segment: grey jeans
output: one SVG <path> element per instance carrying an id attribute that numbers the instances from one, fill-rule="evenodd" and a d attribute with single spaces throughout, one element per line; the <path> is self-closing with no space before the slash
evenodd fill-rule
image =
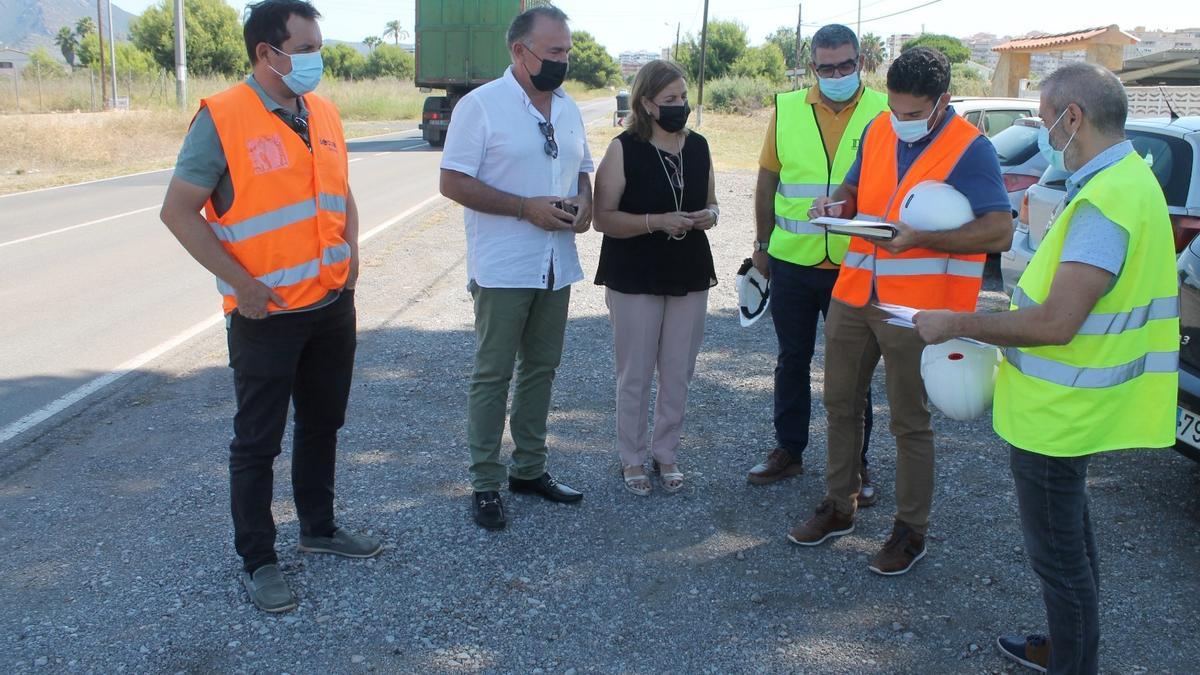
<path id="1" fill-rule="evenodd" d="M 1093 674 L 1098 672 L 1099 622 L 1099 564 L 1090 516 L 1086 484 L 1089 456 L 1070 458 L 1048 456 L 1011 447 L 1011 461 L 1025 546 L 1032 566 L 1041 582 L 1051 645 L 1051 659 L 1048 672 L 1054 674 Z"/>

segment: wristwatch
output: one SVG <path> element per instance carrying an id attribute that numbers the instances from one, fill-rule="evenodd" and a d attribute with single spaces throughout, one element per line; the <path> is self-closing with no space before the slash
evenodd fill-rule
<path id="1" fill-rule="evenodd" d="M 770 242 L 760 240 L 755 242 L 755 252 L 759 251 L 764 252 L 768 251 Z"/>

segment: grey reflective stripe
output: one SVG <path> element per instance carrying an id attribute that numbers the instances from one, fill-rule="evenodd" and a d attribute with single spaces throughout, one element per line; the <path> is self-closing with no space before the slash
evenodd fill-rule
<path id="1" fill-rule="evenodd" d="M 807 198 L 814 199 L 818 197 L 827 196 L 829 187 L 825 184 L 791 184 L 779 183 L 777 190 L 778 195 L 785 198 Z"/>
<path id="2" fill-rule="evenodd" d="M 844 267 L 863 269 L 871 269 L 875 261 L 874 255 L 871 255 L 850 251 L 845 254 L 842 265 Z"/>
<path id="3" fill-rule="evenodd" d="M 283 228 L 300 221 L 316 217 L 316 200 L 309 199 L 255 216 L 234 224 L 224 225 L 217 223 L 209 223 L 220 241 L 235 244 L 253 237 Z"/>
<path id="4" fill-rule="evenodd" d="M 322 255 L 322 265 L 332 265 L 346 260 L 351 257 L 351 248 L 349 243 L 343 243 L 334 247 L 324 248 Z"/>
<path id="5" fill-rule="evenodd" d="M 346 198 L 338 195 L 325 193 L 321 193 L 318 197 L 319 208 L 322 210 L 342 213 L 346 213 Z"/>
<path id="6" fill-rule="evenodd" d="M 1005 357 L 1010 364 L 1024 375 L 1067 387 L 1089 389 L 1112 387 L 1128 382 L 1142 375 L 1150 373 L 1173 373 L 1177 371 L 1179 359 L 1178 351 L 1152 352 L 1125 364 L 1102 368 L 1083 368 L 1032 355 L 1015 348 L 1006 348 Z"/>
<path id="7" fill-rule="evenodd" d="M 825 229 L 808 221 L 792 220 L 777 215 L 775 219 L 776 226 L 783 230 L 793 234 L 804 235 L 824 235 Z"/>
<path id="8" fill-rule="evenodd" d="M 317 277 L 320 271 L 321 263 L 317 258 L 295 266 L 273 271 L 255 278 L 259 281 L 270 288 L 277 288 L 297 284 L 303 281 Z M 236 295 L 235 291 L 229 284 L 218 278 L 217 283 L 218 288 L 223 295 Z"/>
<path id="9" fill-rule="evenodd" d="M 863 214 L 859 213 L 861 214 L 856 215 L 854 219 L 855 220 L 870 222 L 883 222 L 883 218 L 881 217 Z"/>
<path id="10" fill-rule="evenodd" d="M 890 259 L 876 260 L 875 270 L 877 275 L 884 276 L 949 275 L 971 277 L 983 277 L 984 263 L 945 258 L 928 258 Z"/>
<path id="11" fill-rule="evenodd" d="M 1172 296 L 1153 299 L 1149 304 L 1136 307 L 1126 312 L 1112 313 L 1094 313 L 1089 315 L 1076 335 L 1113 335 L 1144 327 L 1151 320 L 1175 319 L 1179 317 L 1179 296 Z M 1014 293 L 1012 302 L 1019 309 L 1035 308 L 1040 304 L 1030 298 L 1019 286 Z"/>

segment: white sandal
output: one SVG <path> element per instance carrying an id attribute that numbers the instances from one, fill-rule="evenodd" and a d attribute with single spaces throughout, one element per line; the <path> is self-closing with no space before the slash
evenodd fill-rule
<path id="1" fill-rule="evenodd" d="M 650 495 L 652 491 L 652 482 L 645 472 L 644 467 L 631 467 L 622 467 L 620 472 L 624 482 L 626 490 L 636 495 L 644 497 Z M 627 468 L 642 468 L 642 473 L 631 476 L 624 475 Z M 639 483 L 644 484 L 644 487 L 635 487 Z"/>
<path id="2" fill-rule="evenodd" d="M 678 470 L 678 465 L 676 464 L 676 470 L 669 472 L 663 472 L 660 464 L 655 460 L 653 463 L 653 469 L 659 473 L 660 482 L 664 490 L 669 493 L 676 493 L 683 489 L 684 485 L 684 474 Z M 673 482 L 678 483 L 673 487 L 668 484 Z"/>

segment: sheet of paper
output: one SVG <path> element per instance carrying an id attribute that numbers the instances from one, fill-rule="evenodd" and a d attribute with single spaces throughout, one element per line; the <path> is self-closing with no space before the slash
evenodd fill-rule
<path id="1" fill-rule="evenodd" d="M 912 319 L 920 310 L 906 306 L 883 303 L 876 303 L 877 307 L 890 315 L 890 318 L 885 319 L 885 323 L 896 326 L 909 329 L 916 329 Z M 979 346 L 986 347 L 996 347 L 994 345 L 970 338 L 964 337 L 959 337 L 958 340 Z"/>

